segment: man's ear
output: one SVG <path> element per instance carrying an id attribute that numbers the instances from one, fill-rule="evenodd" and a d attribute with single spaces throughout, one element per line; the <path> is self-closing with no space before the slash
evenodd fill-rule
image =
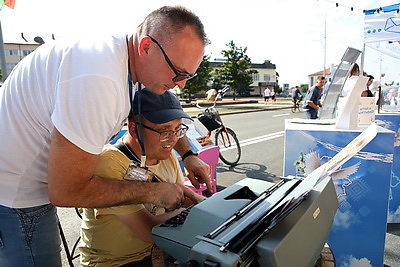
<path id="1" fill-rule="evenodd" d="M 146 55 L 149 53 L 149 50 L 152 42 L 150 38 L 146 36 L 141 39 L 139 43 L 138 50 L 139 56 Z"/>

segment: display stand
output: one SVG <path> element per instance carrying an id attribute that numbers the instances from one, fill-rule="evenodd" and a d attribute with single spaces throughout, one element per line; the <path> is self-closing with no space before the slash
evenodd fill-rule
<path id="1" fill-rule="evenodd" d="M 365 266 L 383 266 L 387 217 L 391 172 L 393 161 L 393 148 L 394 132 L 378 126 L 378 132 L 375 138 L 353 157 L 349 159 L 335 175 L 334 182 L 339 202 L 339 206 L 330 235 L 327 242 L 333 254 L 335 261 L 335 266 L 351 266 L 355 263 Z M 331 158 L 356 137 L 360 134 L 362 130 L 339 130 L 333 125 L 303 124 L 295 123 L 295 120 L 286 120 L 285 129 L 284 176 L 293 175 L 302 175 L 304 171 L 317 167 Z"/>
<path id="2" fill-rule="evenodd" d="M 395 132 L 394 149 L 393 162 L 394 162 L 391 175 L 391 180 L 389 200 L 388 223 L 400 223 L 400 163 L 399 165 L 400 159 L 400 113 L 395 114 L 391 114 L 375 114 L 376 123 L 384 128 L 391 130 Z"/>

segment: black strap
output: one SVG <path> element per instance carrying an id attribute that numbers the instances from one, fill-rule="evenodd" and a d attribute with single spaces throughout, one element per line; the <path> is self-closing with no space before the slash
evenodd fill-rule
<path id="1" fill-rule="evenodd" d="M 140 163 L 137 158 L 136 159 L 121 140 L 117 142 L 113 145 L 118 149 L 126 156 L 131 160 L 135 162 L 140 164 Z"/>

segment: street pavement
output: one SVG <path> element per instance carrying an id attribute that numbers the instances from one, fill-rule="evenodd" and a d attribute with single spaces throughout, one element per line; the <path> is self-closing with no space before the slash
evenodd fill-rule
<path id="1" fill-rule="evenodd" d="M 225 99 L 217 102 L 219 114 L 247 112 L 255 112 L 266 111 L 276 109 L 287 109 L 291 107 L 291 98 L 281 99 L 278 98 L 277 102 L 271 103 L 264 103 L 262 97 L 256 98 L 240 98 L 235 100 L 229 99 Z M 384 267 L 400 267 L 400 224 L 388 224 L 385 245 L 385 250 Z M 68 208 L 58 208 L 58 213 L 61 223 L 68 245 L 70 251 L 79 236 L 80 223 L 80 219 L 75 212 L 74 209 Z M 183 108 L 190 116 L 194 117 L 201 112 L 194 104 L 190 104 L 190 105 L 182 103 Z M 64 249 L 61 252 L 63 262 L 63 266 L 69 266 Z M 79 266 L 79 257 L 73 261 L 75 266 Z"/>

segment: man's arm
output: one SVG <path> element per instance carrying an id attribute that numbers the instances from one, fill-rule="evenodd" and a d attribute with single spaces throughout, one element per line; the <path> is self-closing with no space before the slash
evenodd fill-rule
<path id="1" fill-rule="evenodd" d="M 173 209 L 181 207 L 185 200 L 185 188 L 181 185 L 169 183 L 151 183 L 132 181 L 125 181 L 103 178 L 94 175 L 95 170 L 99 155 L 90 154 L 84 151 L 69 141 L 55 128 L 51 140 L 48 164 L 48 192 L 50 201 L 56 206 L 77 207 L 106 207 L 127 204 L 152 203 L 160 207 L 164 207 L 168 209 Z"/>
<path id="2" fill-rule="evenodd" d="M 189 156 L 184 159 L 184 163 L 185 167 L 189 172 L 187 176 L 190 180 L 193 185 L 198 189 L 201 183 L 206 183 L 207 188 L 210 193 L 212 189 L 209 175 L 210 173 L 210 169 L 208 165 L 196 156 Z M 177 143 L 174 148 L 180 155 L 184 155 L 188 150 L 192 149 L 192 148 L 186 136 L 182 137 L 184 138 L 179 139 Z"/>
<path id="3" fill-rule="evenodd" d="M 116 215 L 136 236 L 145 242 L 154 243 L 152 236 L 152 228 L 157 225 L 169 219 L 178 214 L 185 209 L 181 208 L 170 212 L 155 216 L 145 209 L 142 209 L 136 212 L 130 214 L 124 215 Z"/>
<path id="4" fill-rule="evenodd" d="M 317 110 L 319 109 L 319 106 L 315 105 L 312 101 L 307 101 L 307 104 L 314 109 Z"/>
<path id="5" fill-rule="evenodd" d="M 181 208 L 163 214 L 157 215 L 153 215 L 147 209 L 142 209 L 136 212 L 130 214 L 124 215 L 117 215 L 118 218 L 137 236 L 141 239 L 146 242 L 154 243 L 152 236 L 152 228 L 157 225 L 182 212 L 186 208 Z M 198 201 L 194 202 L 188 198 L 184 206 L 185 207 L 195 204 L 199 203 L 205 199 L 205 197 L 200 195 L 194 194 Z"/>

